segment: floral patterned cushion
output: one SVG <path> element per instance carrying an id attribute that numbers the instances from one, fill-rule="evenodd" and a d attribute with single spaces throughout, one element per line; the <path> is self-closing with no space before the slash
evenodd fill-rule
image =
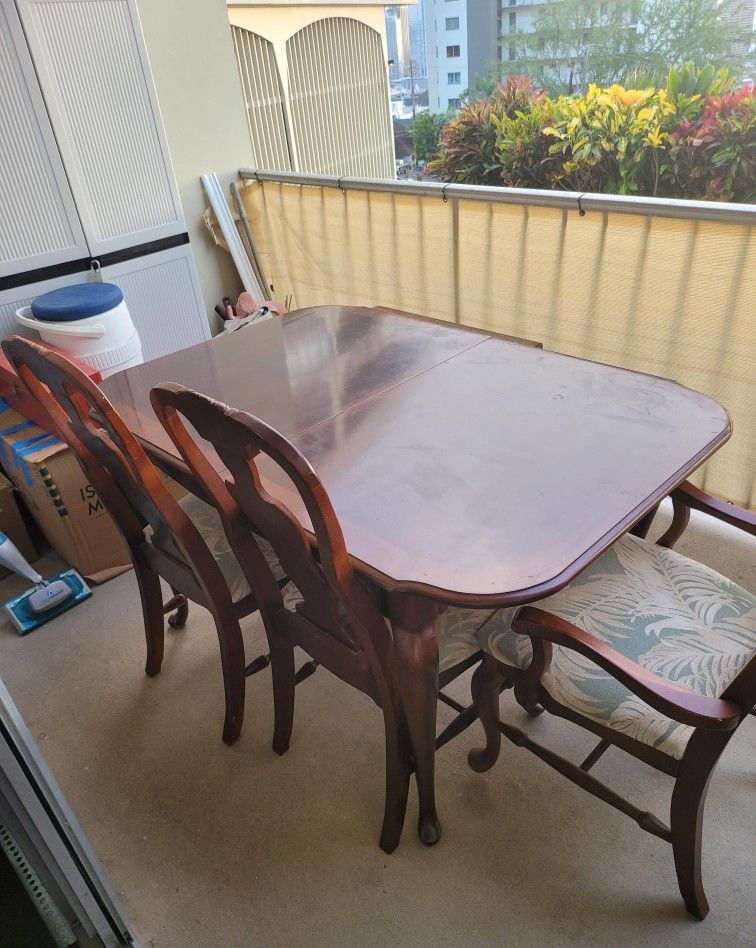
<path id="1" fill-rule="evenodd" d="M 228 585 L 233 602 L 237 602 L 251 591 L 242 569 L 229 544 L 219 516 L 216 509 L 192 494 L 188 494 L 178 502 L 203 538 L 219 567 Z M 283 579 L 286 575 L 271 546 L 264 538 L 257 536 L 257 541 L 277 581 Z"/>
<path id="2" fill-rule="evenodd" d="M 537 607 L 563 618 L 603 640 L 646 669 L 690 691 L 718 697 L 756 651 L 756 597 L 709 568 L 648 541 L 627 534 L 563 590 L 537 603 Z M 541 682 L 555 700 L 589 718 L 650 745 L 679 760 L 694 729 L 668 719 L 642 701 L 602 669 L 576 651 L 554 645 L 552 663 Z M 533 658 L 529 638 L 512 633 L 511 624 L 517 609 L 499 610 L 479 633 L 481 647 L 505 663 L 525 669 Z"/>

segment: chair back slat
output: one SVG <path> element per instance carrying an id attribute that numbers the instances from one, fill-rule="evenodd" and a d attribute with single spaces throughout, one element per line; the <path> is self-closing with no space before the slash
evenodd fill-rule
<path id="1" fill-rule="evenodd" d="M 15 336 L 2 341 L 2 347 L 27 390 L 38 401 L 52 421 L 58 436 L 70 447 L 133 553 L 146 543 L 145 527 L 151 527 L 150 544 L 191 576 L 205 592 L 208 581 L 224 583 L 213 557 L 197 530 L 166 486 L 134 435 L 97 385 L 75 365 L 59 353 L 22 337 Z"/>
<path id="2" fill-rule="evenodd" d="M 179 385 L 164 384 L 152 389 L 152 405 L 182 456 L 215 503 L 259 604 L 270 609 L 282 608 L 281 596 L 272 596 L 257 586 L 257 573 L 248 569 L 243 552 L 234 544 L 242 529 L 260 534 L 270 542 L 285 572 L 294 582 L 303 598 L 296 611 L 324 633 L 355 650 L 386 654 L 388 631 L 379 611 L 353 570 L 336 514 L 324 486 L 306 459 L 284 436 L 258 418 Z M 262 483 L 258 462 L 261 455 L 269 459 L 288 477 L 302 501 L 311 521 L 315 542 L 314 549 L 298 517 L 284 504 L 270 494 Z M 231 476 L 226 480 L 220 477 L 203 455 L 185 422 L 189 423 L 199 437 L 210 442 Z"/>

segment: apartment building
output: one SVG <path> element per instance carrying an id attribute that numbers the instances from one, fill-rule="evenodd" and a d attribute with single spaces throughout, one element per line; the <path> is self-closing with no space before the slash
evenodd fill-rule
<path id="1" fill-rule="evenodd" d="M 745 82 L 756 83 L 756 43 L 747 39 L 747 30 L 756 31 L 756 0 L 729 0 L 722 17 L 744 31 L 744 37 L 742 42 L 736 46 L 736 52 L 746 60 L 745 70 L 743 78 Z"/>
<path id="2" fill-rule="evenodd" d="M 500 27 L 499 32 L 499 59 L 504 62 L 515 60 L 517 55 L 516 45 L 508 40 L 508 35 L 520 32 L 533 32 L 535 22 L 547 0 L 506 0 L 501 0 L 501 4 L 499 16 Z"/>
<path id="3" fill-rule="evenodd" d="M 430 110 L 436 112 L 459 107 L 461 93 L 480 76 L 485 76 L 492 62 L 498 60 L 499 28 L 499 0 L 425 0 L 424 9 Z"/>

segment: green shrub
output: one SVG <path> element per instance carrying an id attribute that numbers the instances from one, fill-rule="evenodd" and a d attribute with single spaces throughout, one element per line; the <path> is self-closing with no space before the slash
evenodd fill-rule
<path id="1" fill-rule="evenodd" d="M 498 82 L 494 96 L 468 100 L 442 131 L 438 157 L 429 165 L 429 170 L 442 180 L 460 183 L 489 184 L 501 184 L 502 169 L 498 155 L 499 123 L 504 119 L 515 115 L 517 111 L 538 108 L 545 99 L 545 93 L 539 89 L 535 89 L 531 80 L 523 76 L 509 76 L 505 82 Z"/>
<path id="2" fill-rule="evenodd" d="M 659 156 L 669 139 L 669 132 L 665 130 L 675 111 L 664 90 L 629 90 L 617 85 L 604 89 L 591 85 L 585 95 L 570 98 L 560 97 L 555 106 L 552 124 L 544 129 L 544 134 L 555 140 L 548 151 L 562 159 L 550 172 L 549 186 L 575 191 L 601 191 L 618 194 L 657 193 L 661 164 Z"/>
<path id="3" fill-rule="evenodd" d="M 756 100 L 752 91 L 745 87 L 738 92 L 715 96 L 707 96 L 699 115 L 694 119 L 684 119 L 672 133 L 668 163 L 668 194 L 692 199 L 733 200 L 744 202 L 756 202 Z"/>
<path id="4" fill-rule="evenodd" d="M 606 88 L 591 85 L 585 94 L 550 99 L 523 77 L 512 77 L 498 85 L 495 95 L 469 101 L 442 130 L 438 155 L 427 169 L 442 180 L 478 184 L 724 200 L 753 201 L 756 194 L 756 99 L 750 86 L 733 93 L 733 80 L 727 71 L 688 66 L 670 70 L 664 87 L 628 89 L 616 84 Z"/>
<path id="5" fill-rule="evenodd" d="M 544 132 L 553 120 L 554 104 L 550 99 L 533 106 L 529 111 L 518 111 L 512 116 L 505 115 L 493 120 L 497 130 L 497 155 L 501 170 L 499 183 L 510 187 L 541 188 L 548 187 L 556 160 L 550 153 L 552 141 Z"/>

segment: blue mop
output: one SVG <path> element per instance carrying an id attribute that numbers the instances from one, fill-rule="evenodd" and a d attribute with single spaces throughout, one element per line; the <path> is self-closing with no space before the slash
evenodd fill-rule
<path id="1" fill-rule="evenodd" d="M 89 587 L 75 570 L 69 569 L 49 579 L 45 579 L 29 565 L 13 543 L 4 533 L 0 532 L 0 564 L 32 582 L 35 587 L 3 603 L 2 607 L 19 633 L 25 635 L 52 619 L 90 597 L 92 593 Z"/>

